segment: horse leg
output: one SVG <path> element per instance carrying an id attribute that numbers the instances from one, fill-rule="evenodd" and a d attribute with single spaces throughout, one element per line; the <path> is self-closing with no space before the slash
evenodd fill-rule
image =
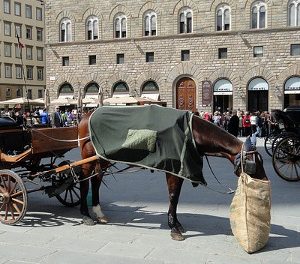
<path id="1" fill-rule="evenodd" d="M 179 199 L 181 189 L 183 181 L 183 179 L 173 175 L 167 173 L 166 176 L 169 194 L 169 201 L 168 220 L 168 224 L 171 230 L 171 235 L 172 239 L 179 241 L 181 241 L 185 239 L 182 233 L 184 233 L 184 230 L 177 218 L 177 207 Z"/>
<path id="2" fill-rule="evenodd" d="M 91 179 L 92 189 L 92 210 L 95 215 L 96 215 L 96 219 L 100 224 L 104 224 L 108 223 L 109 219 L 102 212 L 99 200 L 99 191 L 103 176 L 103 170 L 102 172 L 99 162 L 96 166 L 95 171 L 95 173 L 98 173 Z"/>
<path id="3" fill-rule="evenodd" d="M 93 225 L 95 224 L 91 217 L 90 218 L 87 202 L 87 197 L 89 189 L 89 180 L 87 179 L 90 174 L 92 169 L 90 164 L 85 164 L 83 165 L 82 166 L 82 180 L 80 183 L 80 193 L 81 197 L 80 204 L 80 211 L 83 216 L 83 223 L 86 225 Z"/>

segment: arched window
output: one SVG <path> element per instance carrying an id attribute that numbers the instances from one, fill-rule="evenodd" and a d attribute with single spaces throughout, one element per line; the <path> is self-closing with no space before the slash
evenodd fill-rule
<path id="1" fill-rule="evenodd" d="M 89 84 L 88 84 L 85 89 L 85 96 L 90 95 L 98 95 L 99 91 L 99 85 L 97 83 L 93 82 Z"/>
<path id="2" fill-rule="evenodd" d="M 159 98 L 159 88 L 156 82 L 151 80 L 149 80 L 144 83 L 142 87 L 141 97 L 144 97 L 149 98 L 154 100 L 158 100 Z"/>
<path id="3" fill-rule="evenodd" d="M 59 96 L 73 96 L 74 94 L 74 90 L 71 84 L 66 82 L 67 83 L 62 84 L 59 89 Z"/>
<path id="4" fill-rule="evenodd" d="M 253 3 L 251 10 L 251 28 L 256 29 L 261 29 L 266 27 L 266 4 L 260 1 Z"/>
<path id="5" fill-rule="evenodd" d="M 144 16 L 144 35 L 147 36 L 156 36 L 157 30 L 157 16 L 155 12 L 153 11 L 147 11 Z"/>
<path id="6" fill-rule="evenodd" d="M 216 27 L 217 31 L 221 31 L 230 30 L 231 18 L 231 11 L 229 6 L 225 5 L 222 5 L 217 8 L 216 17 Z"/>
<path id="7" fill-rule="evenodd" d="M 114 23 L 115 31 L 115 38 L 126 38 L 127 24 L 127 19 L 125 15 L 123 14 L 117 14 L 117 17 L 116 15 Z"/>
<path id="8" fill-rule="evenodd" d="M 120 95 L 127 95 L 129 94 L 129 90 L 128 86 L 125 82 L 119 81 L 121 82 L 117 82 L 113 87 L 113 96 Z"/>
<path id="9" fill-rule="evenodd" d="M 95 16 L 89 16 L 86 22 L 86 36 L 87 40 L 94 40 L 99 38 L 99 22 L 97 17 Z"/>
<path id="10" fill-rule="evenodd" d="M 289 2 L 288 9 L 288 25 L 291 26 L 300 26 L 300 0 L 293 0 Z"/>
<path id="11" fill-rule="evenodd" d="M 190 8 L 186 7 L 182 9 L 181 10 L 179 14 L 179 33 L 191 33 L 192 31 L 192 10 Z"/>
<path id="12" fill-rule="evenodd" d="M 72 27 L 71 20 L 68 18 L 63 18 L 60 23 L 60 42 L 68 42 L 72 41 Z"/>

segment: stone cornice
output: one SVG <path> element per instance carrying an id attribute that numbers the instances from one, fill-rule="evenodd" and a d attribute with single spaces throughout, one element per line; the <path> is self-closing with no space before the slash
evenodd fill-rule
<path id="1" fill-rule="evenodd" d="M 291 32 L 300 32 L 300 27 L 283 27 L 285 28 L 265 29 L 255 29 L 247 30 L 225 31 L 220 31 L 210 32 L 196 33 L 180 34 L 164 36 L 155 36 L 139 37 L 133 38 L 111 39 L 102 39 L 90 41 L 91 40 L 79 41 L 65 42 L 45 43 L 45 47 L 54 46 L 62 46 L 85 45 L 90 44 L 88 45 L 93 45 L 109 43 L 116 43 L 142 41 L 149 41 L 164 40 L 171 39 L 200 38 L 204 37 L 227 36 L 245 35 L 264 34 L 272 33 Z"/>

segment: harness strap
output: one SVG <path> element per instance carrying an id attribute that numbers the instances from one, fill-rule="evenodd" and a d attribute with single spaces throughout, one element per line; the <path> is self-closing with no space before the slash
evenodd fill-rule
<path id="1" fill-rule="evenodd" d="M 225 189 L 226 189 L 226 188 L 230 190 L 226 192 L 216 191 L 218 190 L 213 190 L 213 189 L 206 186 L 209 189 L 222 194 L 231 194 L 235 192 L 234 190 L 233 190 L 229 187 L 221 183 L 216 176 L 213 171 L 208 159 L 206 155 L 205 156 L 206 160 L 208 164 L 210 170 L 212 174 L 216 180 L 219 184 L 220 185 Z"/>
<path id="2" fill-rule="evenodd" d="M 72 140 L 63 140 L 51 137 L 44 133 L 40 131 L 36 130 L 34 131 L 37 133 L 39 133 L 45 137 L 46 137 L 54 141 L 63 142 L 77 142 L 85 140 L 90 138 L 90 136 L 82 137 L 84 138 L 79 138 Z"/>

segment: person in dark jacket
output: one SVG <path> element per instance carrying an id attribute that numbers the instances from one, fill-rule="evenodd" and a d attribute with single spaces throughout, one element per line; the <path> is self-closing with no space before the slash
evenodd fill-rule
<path id="1" fill-rule="evenodd" d="M 229 120 L 228 125 L 228 132 L 236 137 L 238 136 L 239 128 L 239 117 L 237 115 L 237 111 L 233 111 Z"/>

